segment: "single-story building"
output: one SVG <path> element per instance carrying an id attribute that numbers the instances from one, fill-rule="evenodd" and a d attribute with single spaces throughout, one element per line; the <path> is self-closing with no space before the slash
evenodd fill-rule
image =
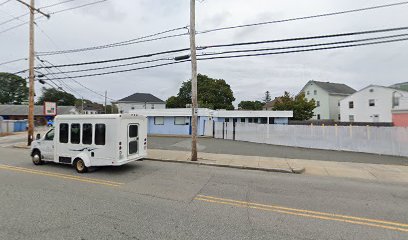
<path id="1" fill-rule="evenodd" d="M 240 111 L 218 110 L 214 110 L 203 108 L 199 108 L 197 112 L 198 120 L 198 135 L 204 135 L 205 121 L 226 122 L 258 123 L 261 124 L 288 124 L 288 119 L 294 116 L 292 111 Z M 129 112 L 145 116 L 148 118 L 148 134 L 191 135 L 191 120 L 192 112 L 191 108 L 180 108 L 176 109 L 138 109 L 132 110 Z"/>
<path id="2" fill-rule="evenodd" d="M 29 105 L 0 105 L 0 116 L 5 120 L 21 120 L 28 119 L 28 111 Z M 48 119 L 54 117 L 50 116 L 46 116 L 44 113 L 44 107 L 41 105 L 34 105 L 34 121 L 36 126 L 42 125 L 46 125 Z M 79 113 L 75 106 L 57 106 L 57 115 L 68 114 L 79 114 Z"/>

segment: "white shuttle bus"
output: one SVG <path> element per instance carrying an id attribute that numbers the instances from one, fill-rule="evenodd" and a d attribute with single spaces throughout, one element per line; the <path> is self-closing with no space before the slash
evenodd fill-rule
<path id="1" fill-rule="evenodd" d="M 80 173 L 87 172 L 88 168 L 94 166 L 119 166 L 137 160 L 141 160 L 147 156 L 147 121 L 146 117 L 134 114 L 103 114 L 99 115 L 60 115 L 55 118 L 54 127 L 50 130 L 42 137 L 37 135 L 37 140 L 32 142 L 31 149 L 31 154 L 32 160 L 35 165 L 39 165 L 47 161 L 65 164 L 71 164 Z"/>

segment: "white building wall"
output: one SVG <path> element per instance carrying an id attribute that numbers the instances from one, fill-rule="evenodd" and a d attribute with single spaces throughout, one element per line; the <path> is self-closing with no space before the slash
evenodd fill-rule
<path id="1" fill-rule="evenodd" d="M 392 122 L 392 116 L 391 109 L 392 111 L 393 98 L 396 97 L 400 98 L 400 105 L 405 104 L 404 101 L 408 96 L 408 92 L 401 91 L 389 88 L 378 86 L 369 86 L 343 99 L 340 103 L 341 122 L 349 122 L 350 116 L 354 116 L 354 122 Z M 374 99 L 374 106 L 369 106 L 369 101 Z M 349 102 L 353 102 L 354 108 L 349 108 Z"/>
<path id="2" fill-rule="evenodd" d="M 128 113 L 132 110 L 143 109 L 165 109 L 165 103 L 119 103 L 117 104 L 119 112 Z"/>
<path id="3" fill-rule="evenodd" d="M 320 106 L 315 108 L 313 112 L 314 114 L 315 115 L 311 118 L 317 120 L 320 113 L 320 119 L 330 119 L 330 110 L 329 112 L 330 105 L 329 100 L 329 96 L 328 92 L 316 85 L 312 83 L 310 83 L 304 88 L 305 96 L 308 100 L 314 99 L 316 102 L 316 105 L 318 100 L 320 104 Z"/>
<path id="4" fill-rule="evenodd" d="M 345 98 L 345 96 L 337 95 L 330 95 L 329 98 L 329 113 L 330 111 L 329 119 L 336 120 L 340 120 L 339 118 L 340 112 L 340 108 L 339 104 L 341 100 Z"/>

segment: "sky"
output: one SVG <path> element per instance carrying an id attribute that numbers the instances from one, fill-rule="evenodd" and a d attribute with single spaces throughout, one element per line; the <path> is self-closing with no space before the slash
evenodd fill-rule
<path id="1" fill-rule="evenodd" d="M 274 97 L 282 95 L 285 90 L 293 94 L 297 94 L 309 80 L 340 83 L 346 84 L 358 90 L 372 84 L 388 86 L 395 83 L 408 82 L 408 41 L 376 45 L 330 50 L 244 58 L 198 61 L 198 72 L 217 79 L 224 79 L 231 87 L 236 98 L 235 107 L 241 100 L 261 100 L 267 90 Z M 50 19 L 40 18 L 36 21 L 35 47 L 37 52 L 64 50 L 102 45 L 136 38 L 175 28 L 189 26 L 189 0 L 109 0 L 101 3 L 52 15 Z M 197 46 L 300 37 L 408 26 L 408 4 L 399 6 L 354 13 L 252 27 L 234 29 L 204 34 L 197 34 L 196 38 Z M 398 2 L 389 0 L 291 0 L 281 1 L 259 0 L 201 0 L 196 2 L 196 30 L 201 31 L 215 28 L 334 12 Z M 188 62 L 162 67 L 109 75 L 81 78 L 77 79 L 80 83 L 103 95 L 106 90 L 110 99 L 120 99 L 137 92 L 150 93 L 164 100 L 177 94 L 182 82 L 191 78 L 191 64 Z M 172 38 L 100 50 L 41 57 L 56 65 L 119 58 L 189 47 L 189 36 Z M 0 34 L 0 63 L 28 56 L 28 23 L 20 27 Z M 27 13 L 27 8 L 16 1 L 11 1 L 0 6 L 0 23 L 16 16 Z M 77 96 L 103 103 L 103 97 L 89 91 L 71 80 L 63 80 L 70 88 L 62 87 Z M 0 72 L 16 72 L 27 68 L 29 62 L 25 60 L 0 66 Z M 43 10 L 48 13 L 96 1 L 97 0 L 76 0 Z M 19 20 L 15 20 L 7 24 L 0 25 L 0 32 L 28 20 L 28 15 Z M 65 0 L 36 0 L 36 6 L 40 7 L 64 1 Z M 290 46 L 294 43 L 280 43 L 258 46 L 251 46 L 249 48 Z M 210 53 L 226 49 L 199 50 L 198 53 Z M 36 83 L 36 92 L 38 97 L 42 85 Z M 327 40 L 314 40 L 306 43 L 319 43 Z M 181 54 L 170 54 L 162 57 L 175 57 Z M 188 33 L 186 29 L 173 33 Z M 72 70 L 81 68 L 67 68 L 63 70 Z M 236 47 L 227 50 L 240 49 Z M 130 68 L 123 67 L 114 70 Z M 20 76 L 27 77 L 27 73 Z M 355 39 L 360 37 L 346 38 Z"/>

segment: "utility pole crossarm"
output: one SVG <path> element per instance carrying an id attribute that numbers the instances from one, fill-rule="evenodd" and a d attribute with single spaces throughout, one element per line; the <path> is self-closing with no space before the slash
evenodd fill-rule
<path id="1" fill-rule="evenodd" d="M 29 8 L 31 8 L 29 9 L 37 12 L 48 18 L 50 18 L 50 15 L 43 12 L 39 9 L 35 8 L 31 6 L 27 3 L 21 0 L 15 0 L 21 3 Z"/>

